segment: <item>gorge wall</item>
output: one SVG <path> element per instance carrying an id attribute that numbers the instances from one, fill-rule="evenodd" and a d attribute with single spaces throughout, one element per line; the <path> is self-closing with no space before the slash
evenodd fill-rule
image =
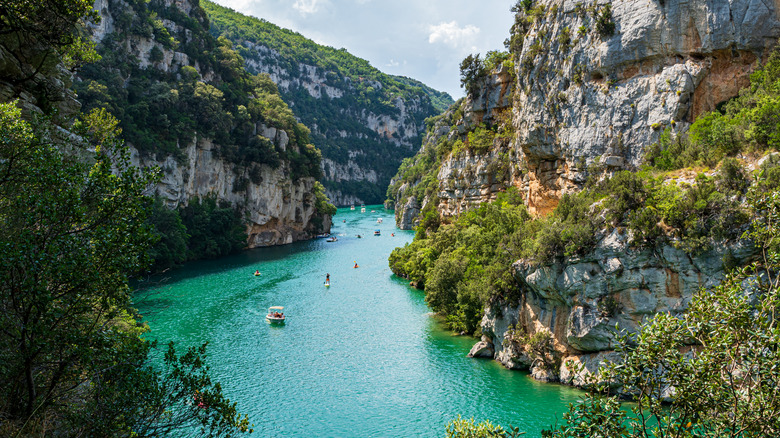
<path id="1" fill-rule="evenodd" d="M 338 205 L 383 202 L 387 185 L 403 159 L 414 155 L 419 148 L 424 128 L 424 119 L 437 114 L 453 102 L 449 95 L 435 91 L 421 83 L 408 78 L 389 76 L 370 66 L 367 61 L 352 56 L 343 49 L 339 50 L 319 45 L 298 34 L 261 20 L 245 16 L 204 0 L 215 33 L 226 37 L 233 42 L 250 72 L 268 74 L 277 85 L 282 96 L 302 122 L 312 130 L 312 141 L 322 152 L 323 183 L 331 200 Z"/>
<path id="2" fill-rule="evenodd" d="M 94 5 L 103 20 L 91 30 L 103 57 L 102 64 L 85 68 L 77 79 L 77 90 L 86 107 L 107 107 L 122 121 L 135 165 L 159 166 L 163 173 L 162 180 L 153 190 L 171 208 L 185 206 L 191 199 L 210 197 L 239 211 L 246 221 L 249 247 L 277 245 L 310 238 L 330 229 L 330 216 L 320 214 L 315 207 L 315 189 L 316 173 L 309 167 L 319 168 L 318 152 L 305 142 L 305 127 L 270 119 L 263 113 L 253 110 L 260 100 L 251 89 L 244 92 L 245 103 L 238 98 L 229 99 L 230 93 L 236 93 L 236 81 L 252 82 L 241 65 L 220 69 L 220 63 L 233 55 L 225 45 L 220 45 L 208 32 L 208 19 L 196 0 L 154 0 L 150 3 L 118 0 L 97 0 Z M 220 53 L 217 61 L 203 54 L 210 51 Z M 312 163 L 295 164 L 302 156 Z"/>
<path id="3" fill-rule="evenodd" d="M 553 211 L 563 193 L 577 192 L 592 171 L 607 172 L 623 169 L 636 169 L 642 162 L 646 148 L 658 140 L 665 128 L 674 133 L 685 132 L 696 117 L 719 106 L 749 84 L 750 73 L 766 60 L 780 33 L 778 2 L 747 0 L 726 2 L 710 1 L 648 0 L 602 1 L 538 0 L 527 10 L 519 2 L 509 50 L 515 61 L 511 80 L 505 71 L 492 72 L 456 111 L 462 115 L 449 126 L 439 126 L 429 132 L 425 142 L 434 145 L 444 138 L 461 137 L 481 121 L 488 108 L 491 113 L 511 112 L 512 133 L 503 141 L 497 141 L 488 153 L 444 157 L 437 172 L 442 185 L 428 198 L 411 200 L 402 193 L 389 193 L 399 207 L 399 226 L 411 228 L 421 207 L 434 199 L 441 214 L 447 217 L 494 198 L 496 192 L 512 185 L 523 193 L 530 212 L 541 216 Z M 614 26 L 614 33 L 599 30 L 599 17 Z M 510 168 L 500 176 L 487 170 Z M 407 189 L 421 181 L 404 181 Z"/>
<path id="4" fill-rule="evenodd" d="M 437 216 L 446 223 L 515 186 L 530 214 L 543 219 L 555 209 L 564 194 L 579 192 L 590 177 L 606 177 L 620 170 L 639 170 L 649 147 L 658 142 L 665 131 L 673 135 L 686 133 L 696 118 L 736 96 L 750 84 L 750 75 L 767 60 L 780 34 L 780 3 L 748 0 L 724 2 L 712 1 L 638 0 L 581 2 L 558 0 L 518 2 L 516 20 L 508 46 L 514 66 L 509 75 L 505 63 L 478 80 L 474 91 L 429 125 L 423 146 L 413 162 L 399 170 L 388 191 L 400 227 L 410 229 Z M 724 259 L 737 265 L 749 263 L 755 255 L 749 242 L 739 241 L 722 242 L 702 253 L 682 251 L 669 241 L 649 249 L 638 249 L 625 227 L 608 227 L 597 238 L 595 250 L 538 264 L 519 259 L 511 268 L 520 299 L 497 299 L 487 304 L 481 324 L 482 340 L 470 351 L 472 356 L 494 358 L 509 368 L 529 369 L 536 379 L 584 385 L 583 373 L 596 370 L 603 360 L 614 358 L 615 325 L 634 333 L 645 320 L 662 311 L 677 315 L 685 312 L 695 291 L 717 285 L 725 275 Z M 551 349 L 543 355 L 529 352 L 531 338 L 549 338 Z M 696 171 L 682 178 L 684 171 L 670 178 L 684 180 L 687 187 L 694 185 Z M 486 129 L 492 136 L 488 146 L 478 139 Z M 585 365 L 581 374 L 572 373 L 570 364 Z"/>
<path id="5" fill-rule="evenodd" d="M 746 264 L 756 255 L 751 244 L 743 242 L 728 246 L 722 245 L 693 256 L 670 245 L 649 249 L 632 248 L 626 233 L 617 229 L 601 237 L 595 249 L 584 256 L 566 258 L 556 263 L 537 265 L 520 260 L 513 265 L 514 276 L 521 288 L 521 299 L 515 303 L 502 301 L 488 307 L 481 323 L 483 338 L 471 351 L 470 356 L 493 357 L 508 368 L 529 370 L 535 379 L 547 381 L 561 381 L 579 386 L 585 383 L 585 374 L 595 371 L 603 360 L 614 359 L 616 325 L 628 332 L 636 332 L 642 323 L 657 313 L 683 314 L 693 296 L 700 288 L 710 288 L 720 283 L 724 276 L 724 257 L 736 264 Z M 552 349 L 547 357 L 532 354 L 524 345 L 520 334 L 532 336 L 540 332 L 550 338 Z M 571 365 L 584 365 L 579 372 Z"/>

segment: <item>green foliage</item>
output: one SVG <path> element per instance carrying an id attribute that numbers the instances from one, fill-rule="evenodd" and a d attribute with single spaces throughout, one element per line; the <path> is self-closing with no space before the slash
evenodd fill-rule
<path id="1" fill-rule="evenodd" d="M 510 427 L 507 431 L 502 426 L 494 425 L 488 420 L 475 424 L 475 420 L 471 418 L 467 420 L 459 417 L 453 420 L 446 426 L 446 438 L 514 438 L 526 434 L 523 432 L 519 432 L 519 429 Z"/>
<path id="2" fill-rule="evenodd" d="M 187 259 L 194 260 L 216 258 L 236 252 L 245 247 L 247 237 L 242 218 L 234 209 L 227 205 L 217 205 L 216 199 L 212 197 L 201 199 L 192 200 L 180 212 L 182 222 L 186 229 L 189 236 L 187 247 Z"/>
<path id="3" fill-rule="evenodd" d="M 657 145 L 649 149 L 646 156 L 646 162 L 660 169 L 670 170 L 693 166 L 706 166 L 713 167 L 725 157 L 733 157 L 746 152 L 762 152 L 778 148 L 780 141 L 778 111 L 780 107 L 780 80 L 776 73 L 780 68 L 780 54 L 776 49 L 771 55 L 765 66 L 752 74 L 750 88 L 742 91 L 740 95 L 721 106 L 721 111 L 715 111 L 699 117 L 690 128 L 690 134 L 672 137 L 670 132 L 665 132 Z"/>
<path id="4" fill-rule="evenodd" d="M 594 10 L 594 17 L 596 21 L 596 29 L 599 35 L 603 38 L 610 37 L 614 34 L 616 26 L 612 14 L 612 6 L 608 2 L 606 5 Z"/>
<path id="5" fill-rule="evenodd" d="M 187 234 L 187 229 L 184 225 L 178 212 L 165 206 L 159 197 L 152 205 L 147 221 L 150 226 L 155 243 L 150 249 L 149 255 L 153 263 L 151 268 L 152 272 L 161 272 L 170 268 L 178 266 L 187 260 L 187 245 L 189 238 Z"/>
<path id="6" fill-rule="evenodd" d="M 165 359 L 166 370 L 159 371 L 149 365 L 149 356 L 156 346 L 140 338 L 146 328 L 135 319 L 127 277 L 145 267 L 153 231 L 145 222 L 150 200 L 142 194 L 157 178 L 154 171 L 143 171 L 130 165 L 129 154 L 118 139 L 117 121 L 103 110 L 95 110 L 72 125 L 72 132 L 65 132 L 45 119 L 23 120 L 15 102 L 0 105 L 0 284 L 0 419 L 0 436 L 160 436 L 183 427 L 202 426 L 206 435 L 225 436 L 250 429 L 247 422 L 222 395 L 219 385 L 210 381 L 203 360 L 205 346 L 180 357 L 171 349 Z M 211 408 L 197 411 L 186 404 L 197 390 L 206 396 Z"/>
<path id="7" fill-rule="evenodd" d="M 311 147 L 308 129 L 300 125 L 268 75 L 251 75 L 244 69 L 244 60 L 230 41 L 224 37 L 214 38 L 208 31 L 209 23 L 202 9 L 196 6 L 187 17 L 177 8 L 156 0 L 149 2 L 129 2 L 134 14 L 124 15 L 128 8 L 118 6 L 110 8 L 117 30 L 102 41 L 98 49 L 103 57 L 101 61 L 84 67 L 80 74 L 82 80 L 74 85 L 86 110 L 105 107 L 120 118 L 126 140 L 144 154 L 162 157 L 171 155 L 183 161 L 183 150 L 200 135 L 216 140 L 216 152 L 231 162 L 250 168 L 259 163 L 276 168 L 287 161 L 294 178 L 320 175 L 321 157 L 316 149 Z M 206 81 L 193 66 L 184 66 L 177 72 L 168 73 L 153 67 L 141 68 L 126 50 L 122 38 L 133 34 L 153 39 L 168 50 L 181 51 L 197 62 L 201 73 L 213 73 L 213 79 Z M 291 139 L 285 152 L 256 132 L 256 123 L 285 130 Z M 161 23 L 162 19 L 172 20 L 182 27 L 181 32 L 171 36 Z M 150 60 L 154 63 L 163 59 L 163 52 L 156 44 L 150 54 Z"/>
<path id="8" fill-rule="evenodd" d="M 634 245 L 652 247 L 661 242 L 667 242 L 693 254 L 709 249 L 713 242 L 738 239 L 749 218 L 739 199 L 744 199 L 747 182 L 739 164 L 727 161 L 715 177 L 698 176 L 694 185 L 682 186 L 653 177 L 651 173 L 622 171 L 575 194 L 565 194 L 552 214 L 547 217 L 532 220 L 522 205 L 521 197 L 512 188 L 494 202 L 465 213 L 451 223 L 443 223 L 430 198 L 420 215 L 420 226 L 412 244 L 392 251 L 389 264 L 395 274 L 408 278 L 426 290 L 426 299 L 433 309 L 446 317 L 447 323 L 454 330 L 472 333 L 476 330 L 484 307 L 496 297 L 512 300 L 516 290 L 509 266 L 518 259 L 541 264 L 554 262 L 558 258 L 585 254 L 594 248 L 600 236 L 612 227 L 626 227 L 632 232 Z M 601 313 L 611 314 L 616 311 L 617 302 L 606 299 L 599 303 Z"/>

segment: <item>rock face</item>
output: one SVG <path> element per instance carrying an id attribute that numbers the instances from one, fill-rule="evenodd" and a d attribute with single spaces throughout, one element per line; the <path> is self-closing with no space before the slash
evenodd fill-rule
<path id="1" fill-rule="evenodd" d="M 632 249 L 628 244 L 630 236 L 616 230 L 601 238 L 593 252 L 578 258 L 566 258 L 558 263 L 538 266 L 519 261 L 513 265 L 514 275 L 521 287 L 521 298 L 518 303 L 496 303 L 487 309 L 481 323 L 482 331 L 494 348 L 494 358 L 509 368 L 529 369 L 543 381 L 559 380 L 576 385 L 583 385 L 582 374 L 575 375 L 567 366 L 567 362 L 585 364 L 586 370 L 594 371 L 600 362 L 614 356 L 615 324 L 632 333 L 648 318 L 660 312 L 679 314 L 686 311 L 693 294 L 700 289 L 717 285 L 723 278 L 723 258 L 727 251 L 741 263 L 748 262 L 755 253 L 748 243 L 719 247 L 694 257 L 669 245 L 648 249 Z M 549 361 L 532 360 L 519 339 L 519 333 L 531 336 L 540 332 L 548 332 L 552 339 Z"/>
<path id="2" fill-rule="evenodd" d="M 523 28 L 524 38 L 519 58 L 514 113 L 518 151 L 528 165 L 529 177 L 524 187 L 531 210 L 543 215 L 554 208 L 561 194 L 578 188 L 584 179 L 587 166 L 595 164 L 612 169 L 633 168 L 640 164 L 646 147 L 656 141 L 666 127 L 678 132 L 686 129 L 697 116 L 734 96 L 749 83 L 749 75 L 767 55 L 777 38 L 780 28 L 777 3 L 758 0 L 713 1 L 651 0 L 598 1 L 593 3 L 557 0 L 541 0 L 544 14 Z M 614 23 L 614 34 L 600 33 L 594 22 L 594 14 L 606 14 L 603 7 L 611 3 L 611 17 L 606 21 Z"/>
<path id="3" fill-rule="evenodd" d="M 516 40 L 514 77 L 501 70 L 483 82 L 476 96 L 468 96 L 458 128 L 465 132 L 480 122 L 494 123 L 502 111 L 511 111 L 514 135 L 511 141 L 497 142 L 487 154 L 445 157 L 438 175 L 441 189 L 437 192 L 439 211 L 443 216 L 452 215 L 492 199 L 497 191 L 514 185 L 522 192 L 531 214 L 546 215 L 554 209 L 563 194 L 579 190 L 592 169 L 601 172 L 638 168 L 647 147 L 657 141 L 665 128 L 677 133 L 686 131 L 696 117 L 737 95 L 749 82 L 749 75 L 765 60 L 780 34 L 779 2 L 755 0 L 716 1 L 712 0 L 635 0 L 582 2 L 571 0 L 537 0 L 530 11 L 520 11 L 512 40 Z M 607 4 L 612 6 L 607 22 L 614 23 L 614 34 L 600 34 L 594 16 L 604 13 Z M 509 168 L 499 176 L 486 169 Z M 508 165 L 496 161 L 496 157 L 508 157 Z M 439 136 L 455 135 L 445 129 Z M 425 140 L 435 145 L 436 138 Z"/>
<path id="4" fill-rule="evenodd" d="M 162 180 L 153 190 L 171 209 L 187 205 L 192 199 L 213 197 L 220 203 L 225 203 L 242 213 L 246 220 L 248 239 L 247 246 L 251 248 L 284 244 L 306 239 L 330 229 L 330 217 L 320 217 L 315 208 L 315 179 L 310 177 L 292 178 L 289 161 L 284 160 L 275 168 L 265 164 L 230 161 L 220 152 L 221 144 L 197 131 L 193 140 L 185 145 L 179 145 L 179 156 L 150 153 L 140 153 L 130 144 L 133 163 L 140 166 L 158 166 L 163 172 Z M 128 35 L 113 35 L 125 53 L 121 55 L 138 62 L 136 67 L 181 77 L 180 68 L 187 66 L 194 67 L 203 82 L 217 84 L 225 80 L 212 70 L 203 67 L 192 57 L 175 49 L 175 45 L 161 43 L 156 36 L 135 33 Z M 114 20 L 134 11 L 123 0 L 96 0 L 95 7 L 103 17 L 100 25 L 92 29 L 94 39 L 99 42 L 115 32 Z M 290 148 L 299 153 L 298 146 L 291 143 L 289 133 L 281 129 L 267 126 L 260 122 L 252 122 L 251 135 L 266 139 L 276 151 L 285 152 Z M 205 12 L 198 5 L 197 0 L 155 0 L 161 8 L 176 8 L 184 16 L 207 23 Z M 202 44 L 189 28 L 169 19 L 158 20 L 168 33 L 189 44 Z"/>
<path id="5" fill-rule="evenodd" d="M 226 202 L 243 213 L 246 218 L 248 240 L 247 244 L 249 248 L 286 244 L 311 238 L 315 235 L 330 230 L 330 218 L 326 219 L 321 229 L 311 226 L 311 220 L 315 213 L 313 189 L 315 180 L 311 178 L 302 178 L 296 181 L 290 180 L 288 168 L 282 167 L 273 169 L 266 165 L 258 166 L 260 184 L 236 172 L 235 165 L 220 158 L 216 153 L 214 143 L 209 139 L 197 139 L 184 150 L 185 159 L 183 165 L 171 156 L 160 162 L 140 155 L 134 149 L 131 157 L 134 164 L 141 166 L 157 166 L 164 170 L 164 176 L 153 191 L 164 200 L 169 208 L 184 206 L 192 199 L 214 197 L 221 202 Z"/>

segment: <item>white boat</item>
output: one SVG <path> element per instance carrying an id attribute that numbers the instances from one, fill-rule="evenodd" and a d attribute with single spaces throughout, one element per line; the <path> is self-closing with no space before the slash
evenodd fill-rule
<path id="1" fill-rule="evenodd" d="M 325 241 L 328 242 L 337 242 L 338 240 L 336 236 L 333 236 L 329 238 Z"/>
<path id="2" fill-rule="evenodd" d="M 366 211 L 366 209 L 364 204 L 361 204 L 361 213 L 367 212 Z"/>
<path id="3" fill-rule="evenodd" d="M 383 219 L 382 218 L 378 218 L 377 221 L 378 225 L 379 224 L 383 223 Z"/>
<path id="4" fill-rule="evenodd" d="M 353 205 L 352 205 L 349 207 L 351 208 L 349 209 L 354 211 L 355 210 L 355 206 Z"/>
<path id="5" fill-rule="evenodd" d="M 285 321 L 285 316 L 283 312 L 284 307 L 280 306 L 274 306 L 270 307 L 266 316 L 266 320 L 273 324 L 283 324 Z"/>

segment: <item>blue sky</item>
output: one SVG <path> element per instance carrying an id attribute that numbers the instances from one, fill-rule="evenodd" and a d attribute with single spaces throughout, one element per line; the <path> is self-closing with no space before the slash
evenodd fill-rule
<path id="1" fill-rule="evenodd" d="M 319 43 L 337 48 L 346 48 L 350 53 L 368 60 L 373 66 L 386 73 L 411 77 L 439 90 L 448 92 L 456 99 L 464 95 L 459 85 L 459 63 L 466 55 L 504 49 L 503 42 L 508 37 L 513 18 L 510 8 L 515 2 L 511 0 L 306 0 L 212 0 L 242 13 L 264 19 L 282 27 L 291 29 Z"/>

